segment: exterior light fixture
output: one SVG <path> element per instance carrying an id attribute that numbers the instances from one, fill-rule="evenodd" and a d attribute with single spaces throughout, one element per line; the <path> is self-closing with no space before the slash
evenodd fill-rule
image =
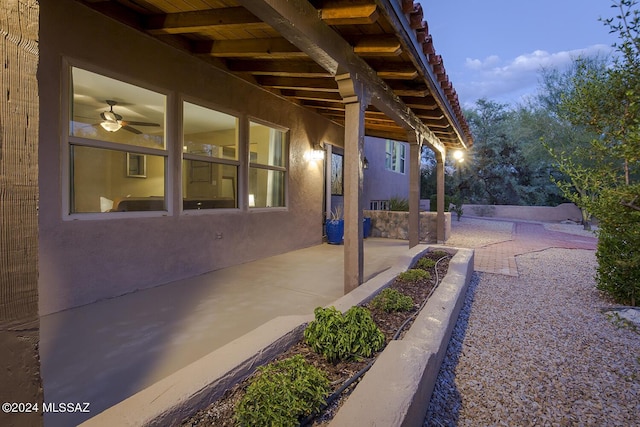
<path id="1" fill-rule="evenodd" d="M 366 159 L 366 155 L 363 160 L 363 169 L 368 169 L 369 167 L 369 162 L 367 158 Z"/>
<path id="2" fill-rule="evenodd" d="M 464 152 L 461 150 L 455 150 L 453 154 L 454 159 L 458 161 L 459 162 L 463 162 L 464 160 Z"/>
<path id="3" fill-rule="evenodd" d="M 323 148 L 323 144 L 321 143 L 317 143 L 319 144 L 314 144 L 310 154 L 310 159 L 315 161 L 322 160 L 324 159 L 325 155 L 325 151 Z"/>

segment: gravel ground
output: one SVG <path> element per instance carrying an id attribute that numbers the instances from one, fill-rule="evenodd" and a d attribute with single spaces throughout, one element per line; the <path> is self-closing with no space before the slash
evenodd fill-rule
<path id="1" fill-rule="evenodd" d="M 638 330 L 608 318 L 601 309 L 612 306 L 595 289 L 594 273 L 596 264 L 594 251 L 550 249 L 517 257 L 520 276 L 516 277 L 484 273 L 475 273 L 466 300 L 453 334 L 430 404 L 424 426 L 574 426 L 640 426 L 640 335 Z M 460 246 L 474 247 L 481 238 L 471 237 L 473 227 L 469 226 L 468 240 L 458 237 Z"/>

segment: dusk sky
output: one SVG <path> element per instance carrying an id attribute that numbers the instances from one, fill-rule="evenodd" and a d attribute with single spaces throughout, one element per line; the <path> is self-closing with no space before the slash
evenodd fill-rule
<path id="1" fill-rule="evenodd" d="M 537 92 L 540 68 L 563 68 L 571 63 L 572 58 L 597 53 L 607 54 L 613 51 L 611 45 L 619 39 L 598 19 L 614 17 L 618 10 L 611 8 L 612 0 L 540 0 L 532 1 L 510 0 L 421 0 L 426 21 L 433 39 L 436 53 L 442 55 L 445 68 L 463 106 L 467 108 L 473 105 L 477 99 L 484 97 L 498 102 L 512 104 L 517 103 Z"/>

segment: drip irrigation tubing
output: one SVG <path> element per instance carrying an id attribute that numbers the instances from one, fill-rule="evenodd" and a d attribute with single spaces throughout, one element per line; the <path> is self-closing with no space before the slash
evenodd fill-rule
<path id="1" fill-rule="evenodd" d="M 300 427 L 306 426 L 310 423 L 336 399 L 350 386 L 369 370 L 375 362 L 377 358 L 373 358 L 367 365 L 347 380 L 333 393 L 325 399 L 325 404 L 321 407 L 319 412 L 310 415 L 301 421 Z M 396 341 L 408 323 L 412 321 L 415 317 L 424 307 L 439 285 L 440 284 L 440 280 L 437 267 L 438 267 L 438 263 L 447 258 L 451 257 L 450 255 L 446 255 L 437 260 L 434 266 L 434 268 L 436 279 L 435 284 L 418 309 L 412 315 L 408 317 L 398 329 L 392 338 L 392 341 Z"/>

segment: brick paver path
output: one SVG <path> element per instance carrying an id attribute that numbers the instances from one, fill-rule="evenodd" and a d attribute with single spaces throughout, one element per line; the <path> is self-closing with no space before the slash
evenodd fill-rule
<path id="1" fill-rule="evenodd" d="M 527 253 L 540 251 L 550 248 L 579 249 L 596 250 L 597 241 L 596 237 L 587 237 L 545 229 L 542 224 L 533 223 L 515 222 L 512 234 L 512 239 L 508 241 L 486 245 L 475 249 L 475 261 L 474 266 L 476 271 L 493 273 L 514 276 L 518 276 L 518 273 L 515 256 Z"/>

